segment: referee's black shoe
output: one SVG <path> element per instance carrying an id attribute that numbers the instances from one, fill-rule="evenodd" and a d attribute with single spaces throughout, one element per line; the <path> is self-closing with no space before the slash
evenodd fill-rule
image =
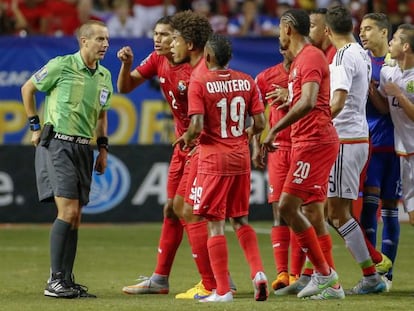
<path id="1" fill-rule="evenodd" d="M 64 280 L 64 276 L 63 272 L 58 272 L 56 273 L 52 273 L 51 277 L 48 281 L 46 287 L 44 291 L 44 295 L 48 297 L 61 298 L 67 298 L 67 299 L 79 297 L 80 293 L 80 291 L 79 290 L 72 287 Z"/>
<path id="2" fill-rule="evenodd" d="M 78 297 L 81 298 L 97 298 L 97 296 L 88 292 L 88 288 L 87 286 L 76 283 L 75 284 L 75 279 L 73 274 L 72 273 L 70 281 L 66 281 L 68 285 L 75 289 L 79 291 L 79 293 Z"/>

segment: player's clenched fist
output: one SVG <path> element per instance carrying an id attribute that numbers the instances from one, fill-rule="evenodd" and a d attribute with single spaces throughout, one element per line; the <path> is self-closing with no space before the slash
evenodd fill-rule
<path id="1" fill-rule="evenodd" d="M 117 53 L 117 57 L 120 58 L 118 59 L 124 63 L 132 63 L 134 55 L 133 54 L 132 49 L 128 46 L 124 46 L 126 47 L 122 47 Z"/>

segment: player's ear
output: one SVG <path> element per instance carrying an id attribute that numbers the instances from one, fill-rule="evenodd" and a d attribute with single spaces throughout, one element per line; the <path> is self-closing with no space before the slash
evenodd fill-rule
<path id="1" fill-rule="evenodd" d="M 331 29 L 327 26 L 325 28 L 325 33 L 326 33 L 328 37 L 332 35 L 332 33 Z"/>

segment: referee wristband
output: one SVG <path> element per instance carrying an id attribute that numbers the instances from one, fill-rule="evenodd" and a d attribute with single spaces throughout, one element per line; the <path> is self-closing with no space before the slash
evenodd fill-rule
<path id="1" fill-rule="evenodd" d="M 98 149 L 104 148 L 105 149 L 108 151 L 109 147 L 108 142 L 108 137 L 104 137 L 104 136 L 102 137 L 98 137 L 97 140 Z"/>
<path id="2" fill-rule="evenodd" d="M 37 131 L 41 129 L 40 120 L 38 116 L 36 115 L 28 118 L 30 130 L 33 131 Z"/>

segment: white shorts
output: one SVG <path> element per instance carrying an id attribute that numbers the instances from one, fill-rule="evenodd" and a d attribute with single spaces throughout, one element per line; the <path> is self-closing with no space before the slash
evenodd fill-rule
<path id="1" fill-rule="evenodd" d="M 364 166 L 368 159 L 369 149 L 369 143 L 345 144 L 340 143 L 340 146 L 337 158 L 330 172 L 328 190 L 328 198 L 336 197 L 357 200 L 359 192 L 360 175 Z"/>
<path id="2" fill-rule="evenodd" d="M 401 176 L 402 186 L 402 195 L 403 205 L 406 212 L 410 212 L 414 211 L 414 156 L 410 156 L 406 157 L 400 157 Z"/>

